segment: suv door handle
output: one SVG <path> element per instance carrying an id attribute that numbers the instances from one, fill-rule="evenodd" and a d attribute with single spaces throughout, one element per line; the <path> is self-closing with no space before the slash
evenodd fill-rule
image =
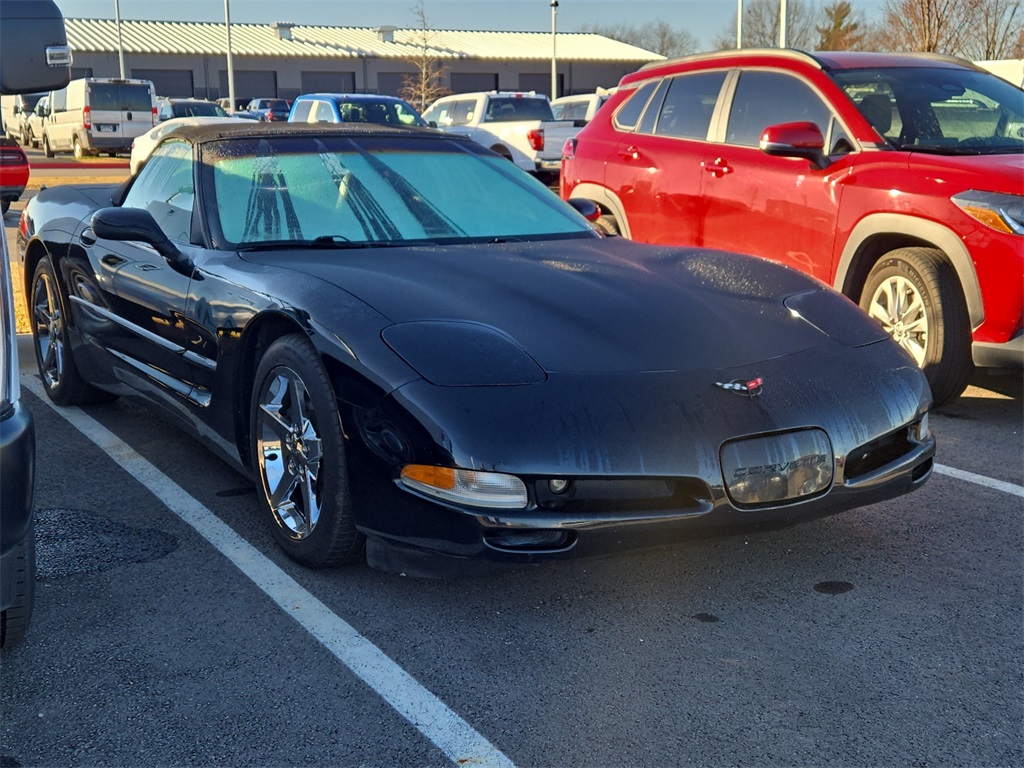
<path id="1" fill-rule="evenodd" d="M 619 150 L 619 155 L 626 160 L 638 160 L 640 156 L 639 148 L 631 145 L 626 148 Z"/>
<path id="2" fill-rule="evenodd" d="M 720 178 L 726 174 L 734 172 L 733 170 L 723 158 L 718 158 L 712 163 L 704 162 L 704 170 L 712 174 L 717 178 Z"/>

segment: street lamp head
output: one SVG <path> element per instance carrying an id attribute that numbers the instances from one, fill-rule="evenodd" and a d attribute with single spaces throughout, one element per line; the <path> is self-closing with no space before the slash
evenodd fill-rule
<path id="1" fill-rule="evenodd" d="M 554 8 L 558 8 L 559 4 L 558 0 L 551 0 L 550 5 L 550 7 Z"/>

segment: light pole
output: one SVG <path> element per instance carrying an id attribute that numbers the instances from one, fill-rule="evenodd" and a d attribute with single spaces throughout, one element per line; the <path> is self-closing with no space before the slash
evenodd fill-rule
<path id="1" fill-rule="evenodd" d="M 233 76 L 233 66 L 232 51 L 231 32 L 230 11 L 229 0 L 225 0 L 225 19 L 227 43 L 227 79 L 229 103 L 229 110 L 232 115 L 235 111 L 235 96 Z"/>
<path id="2" fill-rule="evenodd" d="M 736 43 L 736 49 L 742 48 L 742 34 L 743 12 L 743 0 L 737 0 L 737 20 Z"/>
<path id="3" fill-rule="evenodd" d="M 550 4 L 551 10 L 552 51 L 551 70 L 551 99 L 557 98 L 557 66 L 556 43 L 556 27 L 557 9 L 559 5 L 558 0 L 551 0 Z"/>
<path id="4" fill-rule="evenodd" d="M 780 0 L 779 39 L 779 47 L 784 49 L 787 45 L 787 0 Z"/>
<path id="5" fill-rule="evenodd" d="M 121 22 L 119 8 L 119 0 L 115 0 L 115 19 L 118 44 L 120 79 L 126 79 L 124 52 L 122 38 Z"/>

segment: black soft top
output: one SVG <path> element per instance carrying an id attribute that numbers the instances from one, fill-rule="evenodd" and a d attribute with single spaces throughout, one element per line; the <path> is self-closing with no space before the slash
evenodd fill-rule
<path id="1" fill-rule="evenodd" d="M 175 136 L 197 143 L 226 138 L 268 136 L 308 136 L 341 137 L 365 136 L 442 138 L 453 140 L 468 140 L 467 137 L 444 133 L 431 128 L 408 126 L 393 126 L 365 123 L 314 123 L 263 122 L 251 120 L 239 120 L 228 122 L 214 122 L 196 125 L 182 125 L 169 132 L 164 138 Z"/>

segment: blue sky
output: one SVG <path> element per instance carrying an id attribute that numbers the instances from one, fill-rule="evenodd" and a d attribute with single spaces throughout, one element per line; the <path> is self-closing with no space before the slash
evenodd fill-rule
<path id="1" fill-rule="evenodd" d="M 559 0 L 557 27 L 559 31 L 576 31 L 588 23 L 612 24 L 641 23 L 660 19 L 687 29 L 703 44 L 707 44 L 730 27 L 737 8 L 737 0 Z M 379 25 L 416 26 L 417 0 L 229 0 L 232 23 L 265 23 L 277 21 L 338 26 L 375 26 Z M 426 14 L 432 28 L 443 29 L 530 31 L 551 31 L 551 0 L 425 0 Z M 119 0 L 121 20 L 224 21 L 224 2 L 219 0 Z M 55 0 L 66 18 L 115 18 L 115 0 Z M 878 18 L 884 0 L 851 0 L 854 10 L 862 10 L 869 19 Z"/>

